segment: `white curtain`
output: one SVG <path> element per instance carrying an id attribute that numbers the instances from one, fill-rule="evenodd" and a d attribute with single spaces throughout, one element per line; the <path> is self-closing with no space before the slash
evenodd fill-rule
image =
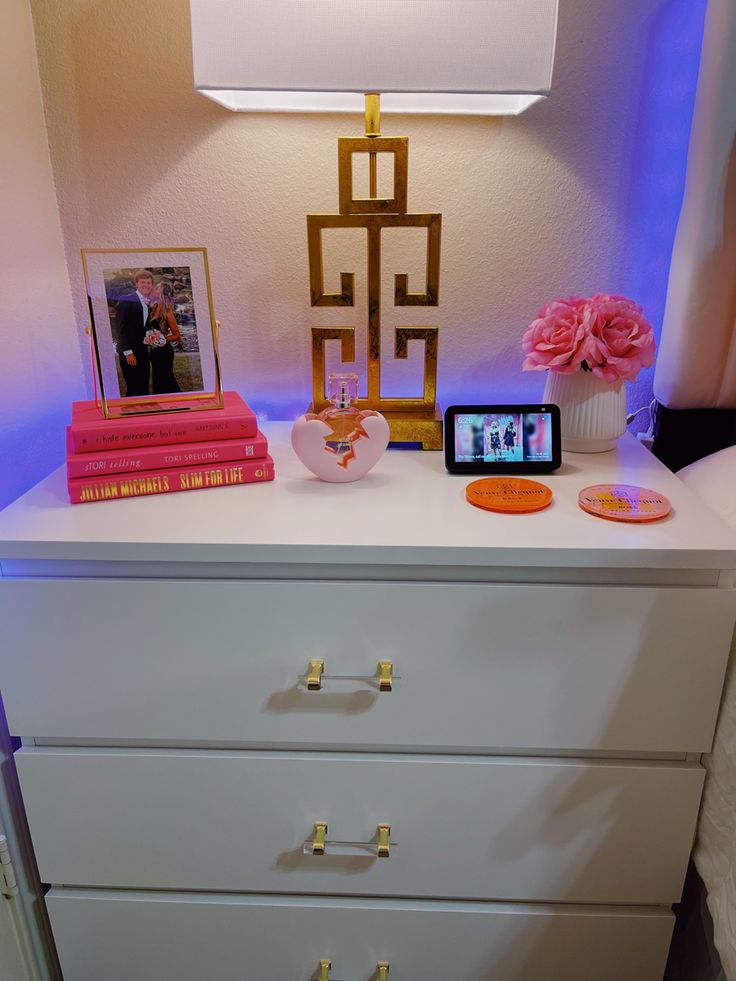
<path id="1" fill-rule="evenodd" d="M 684 200 L 676 236 L 669 279 L 666 307 L 653 388 L 658 401 L 671 408 L 736 408 L 736 0 L 709 0 L 707 11 L 688 160 Z"/>

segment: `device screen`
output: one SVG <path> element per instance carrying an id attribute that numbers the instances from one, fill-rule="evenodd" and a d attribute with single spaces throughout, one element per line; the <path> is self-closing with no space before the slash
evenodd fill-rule
<path id="1" fill-rule="evenodd" d="M 509 412 L 477 414 L 459 414 L 455 416 L 455 459 L 457 463 L 522 463 L 551 462 L 553 458 L 552 435 L 552 417 L 550 412 L 513 413 Z"/>

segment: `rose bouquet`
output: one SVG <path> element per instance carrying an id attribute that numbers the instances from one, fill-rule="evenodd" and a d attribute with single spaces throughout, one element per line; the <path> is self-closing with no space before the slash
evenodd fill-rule
<path id="1" fill-rule="evenodd" d="M 642 368 L 652 366 L 655 358 L 655 342 L 652 326 L 644 316 L 642 307 L 625 297 L 600 293 L 586 299 L 576 296 L 554 300 L 543 307 L 523 335 L 524 371 L 548 371 L 544 400 L 560 406 L 562 422 L 563 449 L 586 452 L 611 449 L 626 427 L 626 399 L 624 382 L 634 380 Z"/>
<path id="2" fill-rule="evenodd" d="M 142 343 L 150 348 L 149 349 L 166 346 L 167 342 L 162 332 L 156 329 L 151 329 L 146 332 Z"/>
<path id="3" fill-rule="evenodd" d="M 606 382 L 632 381 L 642 367 L 651 367 L 655 357 L 655 342 L 652 327 L 645 317 L 641 306 L 622 296 L 597 294 L 586 300 L 576 296 L 552 301 L 542 308 L 523 336 L 522 349 L 525 355 L 523 370 L 548 370 L 570 375 L 580 370 L 589 371 Z"/>

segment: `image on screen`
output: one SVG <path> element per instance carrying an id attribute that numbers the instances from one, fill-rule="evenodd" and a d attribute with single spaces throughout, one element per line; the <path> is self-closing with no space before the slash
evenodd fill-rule
<path id="1" fill-rule="evenodd" d="M 461 414 L 455 415 L 455 462 L 511 463 L 548 462 L 552 460 L 552 421 L 550 413 L 502 413 Z"/>

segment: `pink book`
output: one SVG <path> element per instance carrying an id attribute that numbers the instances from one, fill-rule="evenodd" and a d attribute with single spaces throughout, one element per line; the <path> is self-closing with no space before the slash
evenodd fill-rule
<path id="1" fill-rule="evenodd" d="M 197 466 L 112 475 L 105 477 L 68 479 L 68 488 L 71 504 L 142 496 L 274 480 L 273 459 L 267 455 L 264 459 Z"/>
<path id="2" fill-rule="evenodd" d="M 268 452 L 268 442 L 260 431 L 254 439 L 233 439 L 175 444 L 163 446 L 136 447 L 129 450 L 117 450 L 76 454 L 74 448 L 71 427 L 67 427 L 67 473 L 69 478 L 82 478 L 120 473 L 124 473 L 264 458 Z"/>
<path id="3" fill-rule="evenodd" d="M 72 402 L 72 418 L 71 433 L 75 453 L 86 453 L 108 450 L 128 449 L 135 447 L 198 442 L 226 439 L 254 439 L 258 431 L 256 415 L 236 392 L 225 392 L 223 409 L 193 410 L 104 420 L 94 401 Z"/>

